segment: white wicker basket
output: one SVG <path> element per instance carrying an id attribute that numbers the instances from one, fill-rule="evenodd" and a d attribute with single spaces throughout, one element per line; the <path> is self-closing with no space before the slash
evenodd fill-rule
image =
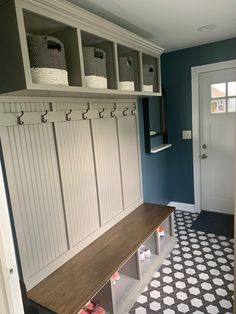
<path id="1" fill-rule="evenodd" d="M 32 81 L 33 83 L 42 84 L 64 85 L 69 85 L 68 82 L 68 72 L 65 70 L 53 68 L 31 68 Z"/>
<path id="2" fill-rule="evenodd" d="M 148 92 L 153 92 L 153 85 L 143 85 L 143 91 Z"/>
<path id="3" fill-rule="evenodd" d="M 135 89 L 134 82 L 132 81 L 121 81 L 123 82 L 119 82 L 119 86 L 120 90 L 127 91 L 134 91 Z"/>
<path id="4" fill-rule="evenodd" d="M 85 78 L 85 85 L 86 87 L 95 88 L 102 88 L 107 89 L 107 78 L 101 76 L 91 75 L 86 75 Z"/>

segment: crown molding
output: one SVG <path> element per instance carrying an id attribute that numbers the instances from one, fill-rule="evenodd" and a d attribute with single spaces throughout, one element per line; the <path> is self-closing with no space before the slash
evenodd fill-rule
<path id="1" fill-rule="evenodd" d="M 78 26 L 82 30 L 97 34 L 99 32 L 100 36 L 105 38 L 131 47 L 139 50 L 145 53 L 151 53 L 155 55 L 159 55 L 163 53 L 164 49 L 148 41 L 142 37 L 131 32 L 107 20 L 85 10 L 81 8 L 76 5 L 63 0 L 21 0 L 21 3 L 23 8 L 28 5 L 32 5 L 52 13 L 63 16 L 63 17 L 74 21 Z M 18 2 L 20 0 L 15 0 Z"/>

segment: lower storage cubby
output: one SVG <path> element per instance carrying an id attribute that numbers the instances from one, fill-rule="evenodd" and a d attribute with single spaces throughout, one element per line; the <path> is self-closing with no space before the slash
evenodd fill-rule
<path id="1" fill-rule="evenodd" d="M 151 265 L 153 265 L 153 263 L 157 262 L 158 256 L 158 243 L 157 234 L 155 233 L 153 233 L 143 244 L 139 249 L 138 251 L 138 255 L 140 272 L 141 279 L 150 268 Z"/>
<path id="2" fill-rule="evenodd" d="M 130 293 L 137 285 L 140 277 L 139 276 L 139 269 L 137 261 L 137 252 L 136 254 L 132 256 L 124 266 L 119 270 L 120 278 L 121 279 L 117 280 L 115 284 L 113 280 L 111 279 L 112 292 L 113 296 L 115 311 L 115 313 L 120 313 L 121 311 L 121 307 L 123 307 L 127 301 L 126 300 Z"/>
<path id="3" fill-rule="evenodd" d="M 112 295 L 112 288 L 111 283 L 109 280 L 106 285 L 93 297 L 91 301 L 98 304 L 102 307 L 104 308 L 106 314 L 111 314 L 115 313 L 114 304 L 114 299 Z"/>
<path id="4" fill-rule="evenodd" d="M 164 251 L 172 244 L 174 236 L 174 227 L 173 216 L 171 215 L 168 217 L 167 217 L 161 225 L 160 228 L 162 227 L 164 230 L 164 234 L 161 233 L 159 228 L 158 229 L 156 234 L 158 239 L 158 250 L 160 253 Z"/>

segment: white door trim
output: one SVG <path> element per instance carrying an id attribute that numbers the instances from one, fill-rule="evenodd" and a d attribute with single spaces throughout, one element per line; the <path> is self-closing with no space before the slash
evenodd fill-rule
<path id="1" fill-rule="evenodd" d="M 3 281 L 1 289 L 5 291 L 6 297 L 6 302 L 8 305 L 10 314 L 24 314 L 24 312 L 18 274 L 17 265 L 15 254 L 10 221 L 9 217 L 7 201 L 5 191 L 4 181 L 3 177 L 1 161 L 0 162 L 0 218 L 1 216 L 0 223 L 0 270 L 2 274 Z"/>
<path id="2" fill-rule="evenodd" d="M 201 73 L 210 72 L 220 70 L 228 69 L 236 67 L 236 60 L 232 60 L 228 61 L 216 63 L 193 67 L 191 68 L 192 82 L 192 129 L 193 139 L 192 137 L 193 143 L 193 161 L 194 183 L 194 196 L 195 210 L 200 213 L 201 207 L 201 196 L 200 173 L 200 132 L 199 121 L 200 117 L 199 113 L 200 109 L 199 84 L 199 77 Z"/>

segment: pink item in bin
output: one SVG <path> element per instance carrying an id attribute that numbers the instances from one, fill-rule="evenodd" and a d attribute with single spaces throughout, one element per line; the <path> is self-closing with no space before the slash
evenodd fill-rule
<path id="1" fill-rule="evenodd" d="M 163 226 L 159 226 L 157 229 L 159 233 L 159 237 L 164 237 L 164 227 Z"/>
<path id="2" fill-rule="evenodd" d="M 120 279 L 120 275 L 118 271 L 116 271 L 112 277 L 112 279 L 118 281 Z"/>
<path id="3" fill-rule="evenodd" d="M 90 303 L 84 307 L 82 311 L 81 310 L 80 314 L 104 314 L 106 313 L 103 307 L 101 307 L 98 303 L 92 302 Z"/>
<path id="4" fill-rule="evenodd" d="M 119 279 L 120 281 L 120 275 L 118 271 L 117 271 L 113 274 L 112 279 L 112 281 L 114 285 L 116 284 Z"/>

